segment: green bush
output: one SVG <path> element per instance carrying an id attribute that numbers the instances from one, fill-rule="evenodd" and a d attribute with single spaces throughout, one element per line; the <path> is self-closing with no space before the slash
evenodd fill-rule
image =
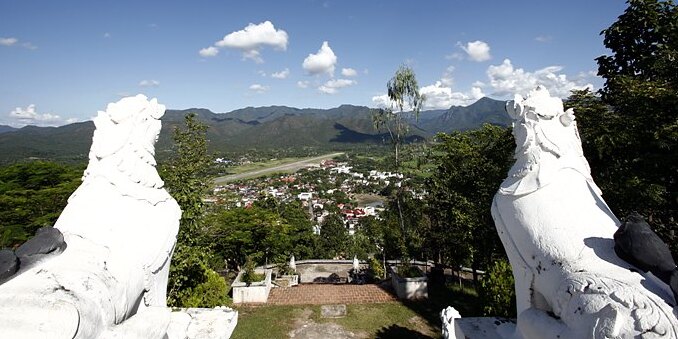
<path id="1" fill-rule="evenodd" d="M 512 318 L 516 318 L 516 302 L 514 286 L 514 279 L 512 273 L 511 265 L 505 260 L 499 260 L 494 262 L 481 281 L 480 291 L 481 299 L 483 302 L 483 313 L 487 316 L 499 316 Z"/>
<path id="2" fill-rule="evenodd" d="M 383 279 L 385 276 L 385 272 L 382 263 L 377 259 L 373 257 L 369 258 L 369 267 L 375 279 Z"/>
<path id="3" fill-rule="evenodd" d="M 228 296 L 229 287 L 224 278 L 222 277 L 216 272 L 208 268 L 205 273 L 207 277 L 206 281 L 198 285 L 194 288 L 190 290 L 184 291 L 180 295 L 180 303 L 185 307 L 195 307 L 212 308 L 218 306 L 222 306 L 231 304 L 231 300 Z"/>
<path id="4" fill-rule="evenodd" d="M 264 280 L 265 276 L 264 274 L 259 274 L 255 272 L 255 264 L 253 258 L 248 256 L 245 263 L 242 277 L 242 281 L 246 283 L 248 287 L 251 283 Z"/>

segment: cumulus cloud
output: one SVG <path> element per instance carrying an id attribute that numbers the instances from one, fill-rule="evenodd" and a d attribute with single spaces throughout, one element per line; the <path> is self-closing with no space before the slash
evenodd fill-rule
<path id="1" fill-rule="evenodd" d="M 249 90 L 258 93 L 262 93 L 266 92 L 269 88 L 260 84 L 251 84 L 253 85 L 249 86 Z"/>
<path id="2" fill-rule="evenodd" d="M 436 81 L 434 84 L 422 87 L 420 91 L 426 98 L 424 105 L 424 109 L 446 109 L 452 106 L 467 106 L 473 103 L 479 99 L 485 96 L 481 88 L 477 87 L 473 87 L 470 92 L 465 93 L 463 92 L 454 92 L 451 87 L 446 86 L 440 81 Z"/>
<path id="3" fill-rule="evenodd" d="M 271 77 L 278 79 L 285 79 L 289 76 L 290 72 L 288 68 L 283 69 L 285 70 L 279 72 L 275 72 L 271 74 Z"/>
<path id="4" fill-rule="evenodd" d="M 218 47 L 226 47 L 235 48 L 243 50 L 254 50 L 266 45 L 274 47 L 282 50 L 286 50 L 288 42 L 288 35 L 285 31 L 280 29 L 276 30 L 273 24 L 269 21 L 265 21 L 265 22 L 258 24 L 251 23 L 242 30 L 236 31 L 229 34 L 215 44 Z"/>
<path id="5" fill-rule="evenodd" d="M 564 98 L 569 96 L 571 90 L 578 89 L 593 88 L 593 84 L 585 83 L 585 79 L 572 80 L 568 79 L 566 75 L 561 73 L 563 67 L 559 66 L 551 66 L 540 69 L 533 72 L 528 72 L 521 68 L 515 68 L 510 59 L 506 59 L 499 65 L 490 65 L 486 72 L 489 79 L 489 85 L 494 91 L 493 95 L 502 96 L 517 93 L 526 93 L 533 89 L 538 85 L 542 85 L 546 87 L 552 95 Z"/>
<path id="6" fill-rule="evenodd" d="M 17 107 L 9 113 L 9 117 L 18 123 L 9 123 L 16 126 L 30 125 L 43 126 L 56 126 L 76 122 L 76 119 L 64 119 L 58 115 L 50 113 L 38 113 L 35 104 L 31 104 L 26 107 Z"/>
<path id="7" fill-rule="evenodd" d="M 199 51 L 200 56 L 205 57 L 213 57 L 217 55 L 219 51 L 216 47 L 212 46 L 206 48 L 204 48 Z"/>
<path id="8" fill-rule="evenodd" d="M 243 60 L 252 60 L 258 63 L 262 63 L 263 59 L 260 54 L 260 49 L 266 46 L 272 47 L 278 50 L 286 50 L 288 42 L 288 33 L 281 29 L 276 29 L 274 25 L 269 21 L 258 24 L 251 23 L 242 30 L 232 32 L 224 36 L 222 40 L 218 41 L 212 46 L 199 50 L 200 56 L 215 56 L 217 53 L 217 48 L 232 48 L 240 50 L 243 55 Z"/>
<path id="9" fill-rule="evenodd" d="M 160 84 L 160 82 L 156 80 L 141 80 L 139 84 L 140 87 L 158 87 Z"/>
<path id="10" fill-rule="evenodd" d="M 357 72 L 355 69 L 349 68 L 342 68 L 341 74 L 345 77 L 353 77 L 357 76 Z"/>
<path id="11" fill-rule="evenodd" d="M 317 88 L 319 91 L 326 94 L 334 94 L 341 88 L 348 87 L 356 84 L 357 82 L 353 80 L 347 79 L 332 79 Z"/>
<path id="12" fill-rule="evenodd" d="M 11 46 L 17 43 L 18 41 L 18 39 L 11 37 L 9 38 L 0 38 L 0 45 L 5 46 Z"/>
<path id="13" fill-rule="evenodd" d="M 460 45 L 461 48 L 466 52 L 469 59 L 473 61 L 480 62 L 488 60 L 491 58 L 490 51 L 490 46 L 485 42 L 477 40 L 478 41 L 469 42 L 465 45 Z"/>
<path id="14" fill-rule="evenodd" d="M 332 76 L 333 76 L 337 60 L 336 56 L 330 47 L 327 41 L 324 41 L 321 47 L 316 54 L 309 54 L 304 60 L 302 66 L 308 73 L 312 75 L 316 74 L 327 73 Z"/>
<path id="15" fill-rule="evenodd" d="M 309 84 L 309 81 L 298 81 L 297 84 L 298 87 L 301 88 L 308 88 Z"/>

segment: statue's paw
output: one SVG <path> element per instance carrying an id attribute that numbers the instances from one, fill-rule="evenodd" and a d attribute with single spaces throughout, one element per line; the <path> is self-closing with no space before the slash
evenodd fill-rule
<path id="1" fill-rule="evenodd" d="M 164 307 L 150 307 L 140 311 L 120 324 L 109 329 L 100 337 L 103 339 L 161 339 L 166 337 L 167 331 L 170 321 L 171 309 Z"/>

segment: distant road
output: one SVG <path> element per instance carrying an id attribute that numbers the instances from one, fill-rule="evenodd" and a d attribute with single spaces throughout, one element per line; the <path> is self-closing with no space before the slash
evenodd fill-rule
<path id="1" fill-rule="evenodd" d="M 215 178 L 213 181 L 215 185 L 219 185 L 233 181 L 257 177 L 278 172 L 294 172 L 311 164 L 318 163 L 324 160 L 329 159 L 345 154 L 342 152 L 339 152 L 306 159 L 286 164 L 268 168 L 255 170 L 247 172 L 219 177 Z"/>

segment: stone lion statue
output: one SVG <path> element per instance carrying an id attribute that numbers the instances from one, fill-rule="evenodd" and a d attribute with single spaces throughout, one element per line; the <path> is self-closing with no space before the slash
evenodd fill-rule
<path id="1" fill-rule="evenodd" d="M 161 128 L 160 120 L 166 107 L 139 94 L 111 104 L 94 119 L 95 130 L 87 168 L 81 186 L 70 196 L 68 204 L 54 226 L 62 233 L 66 246 L 64 252 L 22 269 L 0 287 L 0 337 L 12 338 L 165 338 L 172 313 L 166 306 L 166 290 L 170 261 L 176 241 L 181 211 L 175 200 L 166 192 L 155 168 L 154 146 Z"/>
<path id="2" fill-rule="evenodd" d="M 496 227 L 512 266 L 514 275 L 518 317 L 514 338 L 678 338 L 678 323 L 673 296 L 665 284 L 651 274 L 644 274 L 615 255 L 613 235 L 621 224 L 606 204 L 591 176 L 589 166 L 583 154 L 573 109 L 565 111 L 561 100 L 551 96 L 545 88 L 537 87 L 524 98 L 519 96 L 507 103 L 506 109 L 514 121 L 513 130 L 517 145 L 515 153 L 516 161 L 494 198 L 492 212 Z"/>

